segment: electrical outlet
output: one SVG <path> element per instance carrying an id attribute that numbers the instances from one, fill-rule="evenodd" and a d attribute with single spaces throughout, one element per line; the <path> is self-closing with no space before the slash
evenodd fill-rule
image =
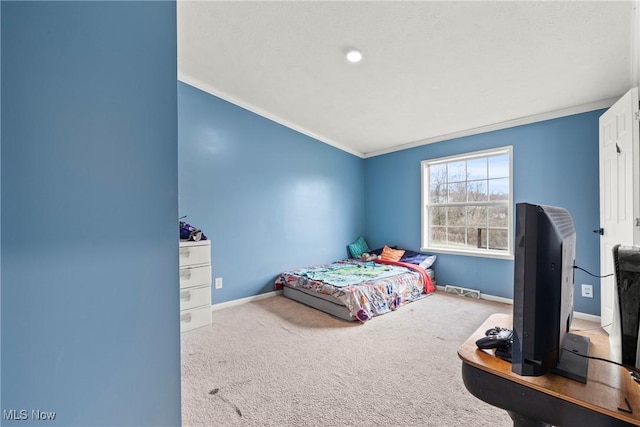
<path id="1" fill-rule="evenodd" d="M 593 286 L 588 284 L 582 284 L 582 297 L 593 298 Z"/>
<path id="2" fill-rule="evenodd" d="M 223 286 L 223 279 L 220 277 L 214 279 L 216 280 L 214 281 L 215 285 L 215 289 L 221 289 Z"/>

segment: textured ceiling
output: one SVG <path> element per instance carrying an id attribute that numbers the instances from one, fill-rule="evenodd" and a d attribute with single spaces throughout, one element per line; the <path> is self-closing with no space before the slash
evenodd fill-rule
<path id="1" fill-rule="evenodd" d="M 632 2 L 528 2 L 408 2 L 404 1 L 372 2 L 321 1 L 309 2 L 234 2 L 178 0 L 178 68 L 180 80 L 330 144 L 364 157 L 430 141 L 469 130 L 587 104 L 600 106 L 627 91 L 633 84 L 632 33 L 637 37 Z M 351 46 L 362 50 L 364 59 L 354 65 L 345 60 L 344 51 Z"/>

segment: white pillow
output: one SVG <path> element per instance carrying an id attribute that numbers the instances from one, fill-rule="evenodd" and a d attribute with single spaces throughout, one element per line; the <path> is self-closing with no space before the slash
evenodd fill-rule
<path id="1" fill-rule="evenodd" d="M 437 256 L 435 255 L 430 255 L 423 261 L 419 264 L 419 266 L 425 269 L 428 269 L 436 260 Z"/>

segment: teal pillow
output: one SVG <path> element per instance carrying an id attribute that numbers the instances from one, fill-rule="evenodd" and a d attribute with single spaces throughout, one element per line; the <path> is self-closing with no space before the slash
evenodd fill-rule
<path id="1" fill-rule="evenodd" d="M 348 248 L 352 258 L 358 258 L 364 253 L 368 253 L 370 250 L 366 242 L 361 235 L 356 241 L 348 245 Z"/>

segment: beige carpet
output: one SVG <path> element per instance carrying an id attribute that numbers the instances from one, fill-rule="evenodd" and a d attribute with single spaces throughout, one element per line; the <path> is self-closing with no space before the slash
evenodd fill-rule
<path id="1" fill-rule="evenodd" d="M 491 313 L 511 311 L 511 306 L 439 292 L 363 324 L 349 323 L 280 296 L 213 312 L 213 326 L 185 333 L 182 340 L 182 413 L 184 426 L 511 426 L 512 422 L 506 413 L 479 400 L 468 393 L 462 383 L 457 348 Z"/>

